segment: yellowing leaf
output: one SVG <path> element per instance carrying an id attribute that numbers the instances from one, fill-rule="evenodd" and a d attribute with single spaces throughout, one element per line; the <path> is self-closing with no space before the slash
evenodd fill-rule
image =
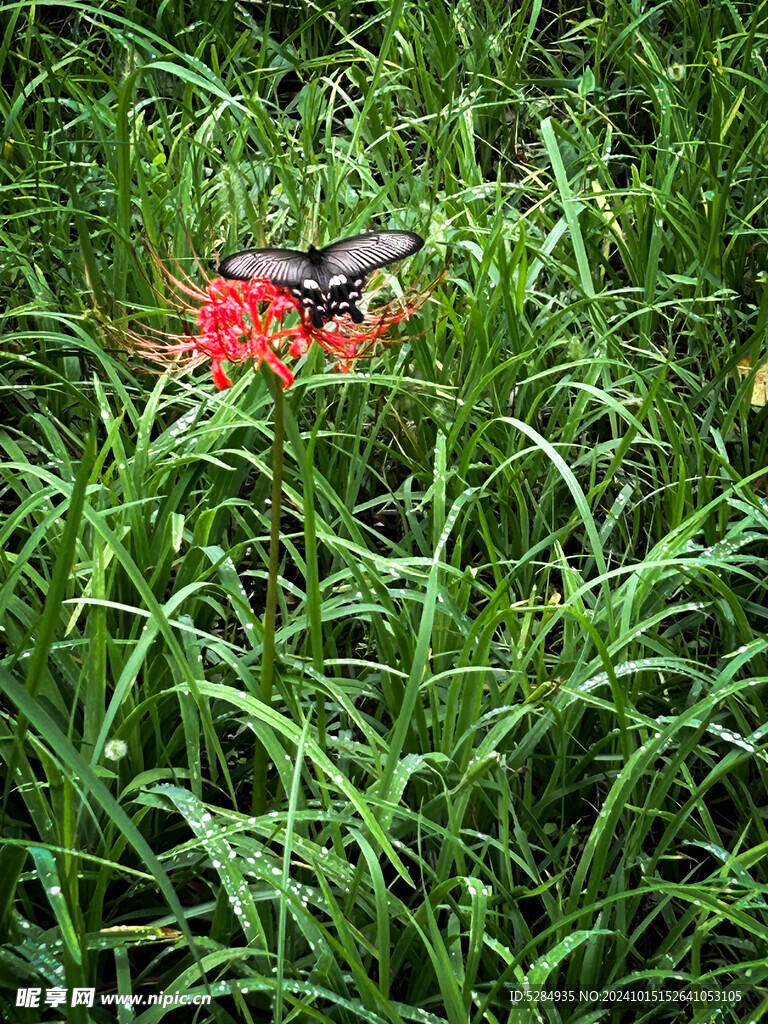
<path id="1" fill-rule="evenodd" d="M 765 362 L 757 372 L 753 384 L 753 388 L 750 403 L 753 407 L 764 407 L 768 402 L 768 362 Z M 752 371 L 751 361 L 748 356 L 739 361 L 738 366 L 739 376 L 743 378 L 749 375 Z"/>

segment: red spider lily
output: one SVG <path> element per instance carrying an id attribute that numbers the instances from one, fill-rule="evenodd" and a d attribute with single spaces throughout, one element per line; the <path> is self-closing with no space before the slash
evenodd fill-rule
<path id="1" fill-rule="evenodd" d="M 136 347 L 153 361 L 167 365 L 170 357 L 181 356 L 188 368 L 210 359 L 214 382 L 220 390 L 232 385 L 222 365 L 253 360 L 258 367 L 265 360 L 287 389 L 294 381 L 293 374 L 282 358 L 287 355 L 295 358 L 302 355 L 314 341 L 337 359 L 336 369 L 349 370 L 354 360 L 366 356 L 390 328 L 415 312 L 428 298 L 429 290 L 408 300 L 396 301 L 368 312 L 361 324 L 354 325 L 346 315 L 317 329 L 296 298 L 267 281 L 255 279 L 246 282 L 216 278 L 204 290 L 187 281 L 182 281 L 168 274 L 173 284 L 197 305 L 179 308 L 180 315 L 193 315 L 197 318 L 198 334 L 162 335 L 156 341 L 133 337 Z M 285 318 L 291 313 L 299 314 L 293 323 L 285 324 Z"/>
<path id="2" fill-rule="evenodd" d="M 238 363 L 253 360 L 257 367 L 264 359 L 287 388 L 293 381 L 293 374 L 278 355 L 278 350 L 296 343 L 303 329 L 302 322 L 288 327 L 282 325 L 287 313 L 300 309 L 297 300 L 267 282 L 257 280 L 246 282 L 230 281 L 219 278 L 211 281 L 205 290 L 171 277 L 177 288 L 195 302 L 196 306 L 187 305 L 177 311 L 181 315 L 196 316 L 198 327 L 197 334 L 162 335 L 157 339 L 134 338 L 137 348 L 155 362 L 166 365 L 173 356 L 182 356 L 182 364 L 191 367 L 210 359 L 214 382 L 220 390 L 232 385 L 223 368 L 223 362 Z"/>

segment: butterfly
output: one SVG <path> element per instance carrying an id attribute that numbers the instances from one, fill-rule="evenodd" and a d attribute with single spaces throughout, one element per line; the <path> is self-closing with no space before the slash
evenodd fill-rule
<path id="1" fill-rule="evenodd" d="M 308 251 L 273 248 L 244 250 L 226 257 L 219 266 L 219 273 L 226 278 L 244 280 L 261 278 L 289 291 L 308 312 L 315 327 L 320 329 L 325 322 L 347 313 L 354 323 L 362 323 L 363 315 L 357 307 L 368 274 L 373 270 L 401 260 L 419 251 L 425 240 L 415 232 L 391 230 L 359 234 L 333 243 L 319 250 L 310 244 Z"/>

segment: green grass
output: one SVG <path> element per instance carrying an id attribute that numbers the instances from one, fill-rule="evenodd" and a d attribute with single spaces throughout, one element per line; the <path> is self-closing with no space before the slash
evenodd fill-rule
<path id="1" fill-rule="evenodd" d="M 64 1019 L 64 1011 L 16 1008 L 16 987 L 90 986 L 102 993 L 210 992 L 213 1004 L 197 1009 L 71 1007 L 67 1021 L 323 1022 L 712 1021 L 715 990 L 722 1022 L 757 1021 L 768 1005 L 766 649 L 768 530 L 766 410 L 749 402 L 766 351 L 768 211 L 768 4 L 487 2 L 171 3 L 2 4 L 0 199 L 2 474 L 0 537 L 0 753 L 3 761 L 0 868 L 0 1007 L 12 1024 Z M 273 704 L 260 702 L 273 456 L 273 400 L 261 374 L 239 367 L 232 390 L 216 393 L 205 366 L 191 375 L 147 373 L 118 341 L 130 331 L 179 329 L 156 253 L 200 283 L 223 254 L 251 244 L 316 244 L 372 227 L 417 229 L 427 247 L 394 271 L 393 290 L 446 273 L 430 301 L 375 361 L 342 376 L 311 350 L 288 393 Z M 532 988 L 640 990 L 704 1001 L 627 1003 L 511 1003 L 525 980 Z M 269 762 L 265 814 L 251 815 L 255 750 Z"/>

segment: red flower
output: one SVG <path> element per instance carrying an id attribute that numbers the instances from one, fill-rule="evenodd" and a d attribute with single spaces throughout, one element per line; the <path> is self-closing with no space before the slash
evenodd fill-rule
<path id="1" fill-rule="evenodd" d="M 293 374 L 277 354 L 286 342 L 294 343 L 303 326 L 283 327 L 282 322 L 286 314 L 299 308 L 297 300 L 265 281 L 255 280 L 246 282 L 230 281 L 218 278 L 208 286 L 206 300 L 197 313 L 200 332 L 197 341 L 197 348 L 211 359 L 214 381 L 219 389 L 231 386 L 231 382 L 223 371 L 222 362 L 237 363 L 252 359 L 257 367 L 264 359 L 287 388 L 293 381 Z"/>
<path id="2" fill-rule="evenodd" d="M 220 390 L 232 385 L 222 364 L 253 361 L 257 367 L 265 360 L 287 389 L 295 378 L 284 360 L 285 355 L 295 358 L 306 352 L 313 340 L 337 359 L 336 369 L 348 370 L 355 359 L 368 355 L 376 342 L 382 338 L 392 326 L 408 317 L 426 301 L 432 289 L 408 300 L 396 301 L 369 311 L 361 324 L 354 325 L 346 315 L 317 329 L 296 298 L 267 281 L 255 279 L 246 282 L 216 278 L 203 290 L 191 283 L 167 275 L 177 288 L 198 305 L 179 308 L 180 315 L 196 316 L 198 327 L 197 335 L 160 335 L 159 340 L 134 339 L 137 349 L 154 361 L 167 365 L 171 356 L 182 356 L 189 367 L 210 359 L 214 382 Z M 293 313 L 297 315 L 286 325 L 285 320 Z"/>

